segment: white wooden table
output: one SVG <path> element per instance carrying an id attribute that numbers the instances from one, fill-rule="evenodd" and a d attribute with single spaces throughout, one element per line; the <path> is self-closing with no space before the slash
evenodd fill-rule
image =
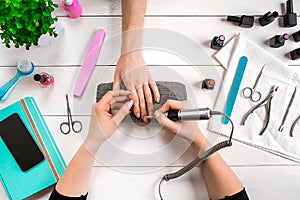
<path id="1" fill-rule="evenodd" d="M 36 100 L 67 164 L 81 143 L 82 138 L 75 134 L 62 135 L 59 130 L 59 124 L 66 119 L 66 109 L 64 95 L 71 92 L 77 73 L 89 44 L 98 28 L 104 28 L 108 36 L 120 33 L 121 29 L 121 5 L 119 1 L 113 0 L 86 0 L 81 2 L 84 12 L 82 17 L 78 19 L 71 19 L 66 16 L 63 10 L 59 8 L 56 13 L 65 28 L 64 33 L 47 47 L 36 47 L 27 52 L 24 48 L 16 49 L 8 49 L 0 45 L 0 85 L 6 82 L 16 71 L 16 65 L 18 61 L 25 58 L 33 61 L 37 67 L 36 72 L 44 71 L 54 75 L 56 80 L 55 87 L 49 90 L 40 88 L 33 84 L 32 78 L 23 78 L 13 90 L 6 101 L 0 103 L 0 109 L 5 107 L 25 96 L 33 96 Z M 224 34 L 227 39 L 241 32 L 294 69 L 300 71 L 300 61 L 291 61 L 285 55 L 290 51 L 300 46 L 294 42 L 289 42 L 280 49 L 270 49 L 265 42 L 275 34 L 293 33 L 299 30 L 300 26 L 288 29 L 279 27 L 278 20 L 266 27 L 262 27 L 256 23 L 253 29 L 244 29 L 225 21 L 227 15 L 239 15 L 246 14 L 258 16 L 270 11 L 277 10 L 280 14 L 284 13 L 282 6 L 283 0 L 271 0 L 267 1 L 255 0 L 249 1 L 199 0 L 179 1 L 165 0 L 160 1 L 148 0 L 145 27 L 167 29 L 183 34 L 203 47 L 209 56 L 216 52 L 209 48 L 209 42 L 215 35 Z M 243 182 L 251 199 L 299 199 L 300 165 L 285 159 L 235 141 L 232 148 L 222 150 L 221 154 Z M 189 150 L 178 159 L 166 166 L 155 163 L 144 165 L 116 165 L 111 168 L 99 162 L 95 163 L 89 194 L 89 199 L 138 199 L 148 200 L 157 199 L 157 182 L 166 173 L 177 170 L 193 159 L 193 153 Z M 165 199 L 208 199 L 205 185 L 198 169 L 194 169 L 187 175 L 163 185 L 163 192 Z M 172 69 L 191 70 L 194 68 L 179 59 L 174 59 L 170 56 L 163 56 L 158 52 L 145 52 L 145 59 L 150 68 L 167 66 Z M 104 72 L 111 74 L 107 81 L 112 80 L 114 66 L 102 59 L 102 51 L 92 82 L 98 81 L 96 75 Z M 82 135 L 87 132 L 90 110 L 88 109 L 76 110 L 76 106 L 83 105 L 74 100 L 75 117 L 83 122 L 84 126 Z M 201 71 L 210 68 L 222 75 L 223 70 L 217 61 L 209 62 L 204 58 L 196 67 Z M 136 144 L 128 138 L 124 147 L 134 151 L 151 151 L 154 145 L 146 140 L 142 141 L 143 146 L 138 145 L 134 146 L 127 144 Z M 95 100 L 95 86 L 87 90 L 82 101 L 89 104 Z M 52 187 L 35 195 L 29 199 L 48 199 Z M 174 156 L 173 148 L 163 152 L 162 157 L 169 157 Z M 0 199 L 9 199 L 1 185 L 0 190 Z M 295 0 L 295 10 L 300 14 L 300 1 Z M 154 144 L 163 144 L 162 138 L 157 137 Z M 200 123 L 201 128 L 205 133 L 206 123 Z M 117 144 L 123 145 L 121 140 L 116 139 Z M 133 171 L 143 173 L 129 173 Z"/>

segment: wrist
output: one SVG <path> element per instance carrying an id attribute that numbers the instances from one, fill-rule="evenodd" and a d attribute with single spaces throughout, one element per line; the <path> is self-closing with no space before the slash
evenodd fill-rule
<path id="1" fill-rule="evenodd" d="M 203 135 L 201 131 L 198 129 L 196 134 L 192 141 L 193 144 L 199 147 L 200 147 L 204 144 L 206 139 Z"/>
<path id="2" fill-rule="evenodd" d="M 139 60 L 139 58 L 143 58 L 143 53 L 141 49 L 136 49 L 134 50 L 122 53 L 120 57 L 122 59 L 130 59 Z"/>
<path id="3" fill-rule="evenodd" d="M 121 55 L 126 54 L 133 51 L 141 51 L 142 49 L 143 29 L 134 29 L 132 30 L 123 32 L 122 35 L 122 42 L 121 51 Z"/>
<path id="4" fill-rule="evenodd" d="M 102 137 L 97 137 L 97 138 L 93 136 L 96 134 L 91 133 L 90 132 L 84 141 L 83 144 L 88 151 L 92 154 L 96 154 L 100 148 L 102 144 L 106 141 L 106 138 Z M 93 137 L 91 137 L 92 135 Z"/>

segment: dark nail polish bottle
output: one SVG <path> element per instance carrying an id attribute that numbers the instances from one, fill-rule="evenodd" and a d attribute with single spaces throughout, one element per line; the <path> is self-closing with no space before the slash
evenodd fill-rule
<path id="1" fill-rule="evenodd" d="M 284 45 L 286 40 L 290 39 L 289 38 L 289 35 L 288 34 L 284 34 L 282 35 L 276 35 L 272 38 L 270 40 L 270 46 L 274 48 L 278 48 Z"/>
<path id="2" fill-rule="evenodd" d="M 263 26 L 265 26 L 273 22 L 278 16 L 278 12 L 276 11 L 272 12 L 274 13 L 268 12 L 262 16 L 258 19 L 259 23 Z"/>
<path id="3" fill-rule="evenodd" d="M 284 14 L 284 27 L 292 27 L 297 25 L 297 14 L 293 12 L 293 0 L 288 0 L 286 3 L 286 8 L 287 12 L 285 16 Z"/>
<path id="4" fill-rule="evenodd" d="M 254 16 L 250 16 L 242 15 L 241 17 L 233 16 L 229 16 L 227 17 L 227 21 L 235 22 L 239 23 L 239 26 L 247 28 L 251 28 L 253 26 L 254 22 Z"/>
<path id="5" fill-rule="evenodd" d="M 292 60 L 296 60 L 300 58 L 300 48 L 296 49 L 290 52 L 290 55 Z"/>
<path id="6" fill-rule="evenodd" d="M 215 36 L 211 42 L 211 48 L 217 50 L 221 49 L 224 45 L 225 37 L 224 35 L 219 35 L 221 36 Z"/>
<path id="7" fill-rule="evenodd" d="M 209 90 L 213 90 L 215 85 L 215 80 L 211 79 L 206 79 L 202 81 L 202 85 L 201 88 L 204 89 Z"/>
<path id="8" fill-rule="evenodd" d="M 295 42 L 299 42 L 300 40 L 300 31 L 298 31 L 293 34 L 292 35 L 295 41 Z"/>

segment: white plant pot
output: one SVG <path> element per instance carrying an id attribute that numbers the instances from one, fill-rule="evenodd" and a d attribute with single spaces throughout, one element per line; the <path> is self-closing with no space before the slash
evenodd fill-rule
<path id="1" fill-rule="evenodd" d="M 39 47 L 43 47 L 50 46 L 51 42 L 55 39 L 57 39 L 53 36 L 50 36 L 48 32 L 47 34 L 42 35 L 39 39 L 38 41 L 38 45 Z M 53 27 L 55 27 L 55 31 L 58 35 L 58 37 L 63 33 L 65 29 L 62 23 L 59 20 L 53 24 Z"/>

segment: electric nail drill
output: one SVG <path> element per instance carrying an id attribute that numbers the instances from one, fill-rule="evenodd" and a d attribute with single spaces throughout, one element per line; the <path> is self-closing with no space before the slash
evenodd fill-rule
<path id="1" fill-rule="evenodd" d="M 207 120 L 211 118 L 212 116 L 211 111 L 212 113 L 211 109 L 207 108 L 195 108 L 197 109 L 181 110 L 169 110 L 168 112 L 164 113 L 170 120 L 175 121 L 183 121 L 200 120 Z"/>

